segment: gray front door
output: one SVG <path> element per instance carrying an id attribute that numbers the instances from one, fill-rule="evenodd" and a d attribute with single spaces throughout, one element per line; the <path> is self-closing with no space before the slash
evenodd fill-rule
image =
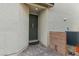
<path id="1" fill-rule="evenodd" d="M 39 16 L 35 15 L 30 14 L 29 17 L 29 38 L 30 42 L 32 40 L 38 40 L 38 17 Z"/>

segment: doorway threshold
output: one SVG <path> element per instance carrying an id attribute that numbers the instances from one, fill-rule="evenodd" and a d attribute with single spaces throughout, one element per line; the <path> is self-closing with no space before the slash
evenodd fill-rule
<path id="1" fill-rule="evenodd" d="M 30 42 L 29 40 L 29 45 L 34 45 L 39 44 L 39 40 L 31 40 Z"/>

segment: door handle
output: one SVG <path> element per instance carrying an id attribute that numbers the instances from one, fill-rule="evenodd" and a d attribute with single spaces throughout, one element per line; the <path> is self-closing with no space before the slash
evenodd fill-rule
<path id="1" fill-rule="evenodd" d="M 34 28 L 34 24 L 32 24 L 32 28 Z"/>

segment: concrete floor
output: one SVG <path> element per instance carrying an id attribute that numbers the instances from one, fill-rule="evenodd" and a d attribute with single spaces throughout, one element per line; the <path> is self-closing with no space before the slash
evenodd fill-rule
<path id="1" fill-rule="evenodd" d="M 62 56 L 60 54 L 54 51 L 52 51 L 47 48 L 46 48 L 40 44 L 36 44 L 38 45 L 31 45 L 21 53 L 17 55 L 20 56 Z"/>

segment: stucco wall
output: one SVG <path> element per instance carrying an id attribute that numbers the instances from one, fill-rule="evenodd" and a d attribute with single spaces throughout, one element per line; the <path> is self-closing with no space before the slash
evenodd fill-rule
<path id="1" fill-rule="evenodd" d="M 29 12 L 27 11 L 29 11 L 27 7 L 25 9 L 24 7 L 26 6 L 19 4 L 14 4 L 16 3 L 10 4 L 6 3 L 4 4 L 0 4 L 0 55 L 5 55 L 18 52 L 19 50 L 23 49 L 23 48 L 28 46 L 28 27 L 29 23 L 28 25 L 29 21 L 29 15 L 28 17 Z"/>
<path id="2" fill-rule="evenodd" d="M 49 45 L 47 44 L 48 32 L 48 10 L 46 10 L 42 11 L 39 15 L 38 20 L 38 38 L 41 43 L 45 46 Z"/>
<path id="3" fill-rule="evenodd" d="M 67 31 L 67 26 L 68 28 L 69 26 L 69 30 L 68 31 L 79 31 L 79 15 L 78 17 L 79 13 L 79 4 L 77 3 L 55 3 L 54 7 L 49 9 L 49 19 L 50 17 L 49 24 L 48 28 L 49 26 L 48 30 L 51 31 Z M 64 19 L 68 20 L 64 22 Z"/>

